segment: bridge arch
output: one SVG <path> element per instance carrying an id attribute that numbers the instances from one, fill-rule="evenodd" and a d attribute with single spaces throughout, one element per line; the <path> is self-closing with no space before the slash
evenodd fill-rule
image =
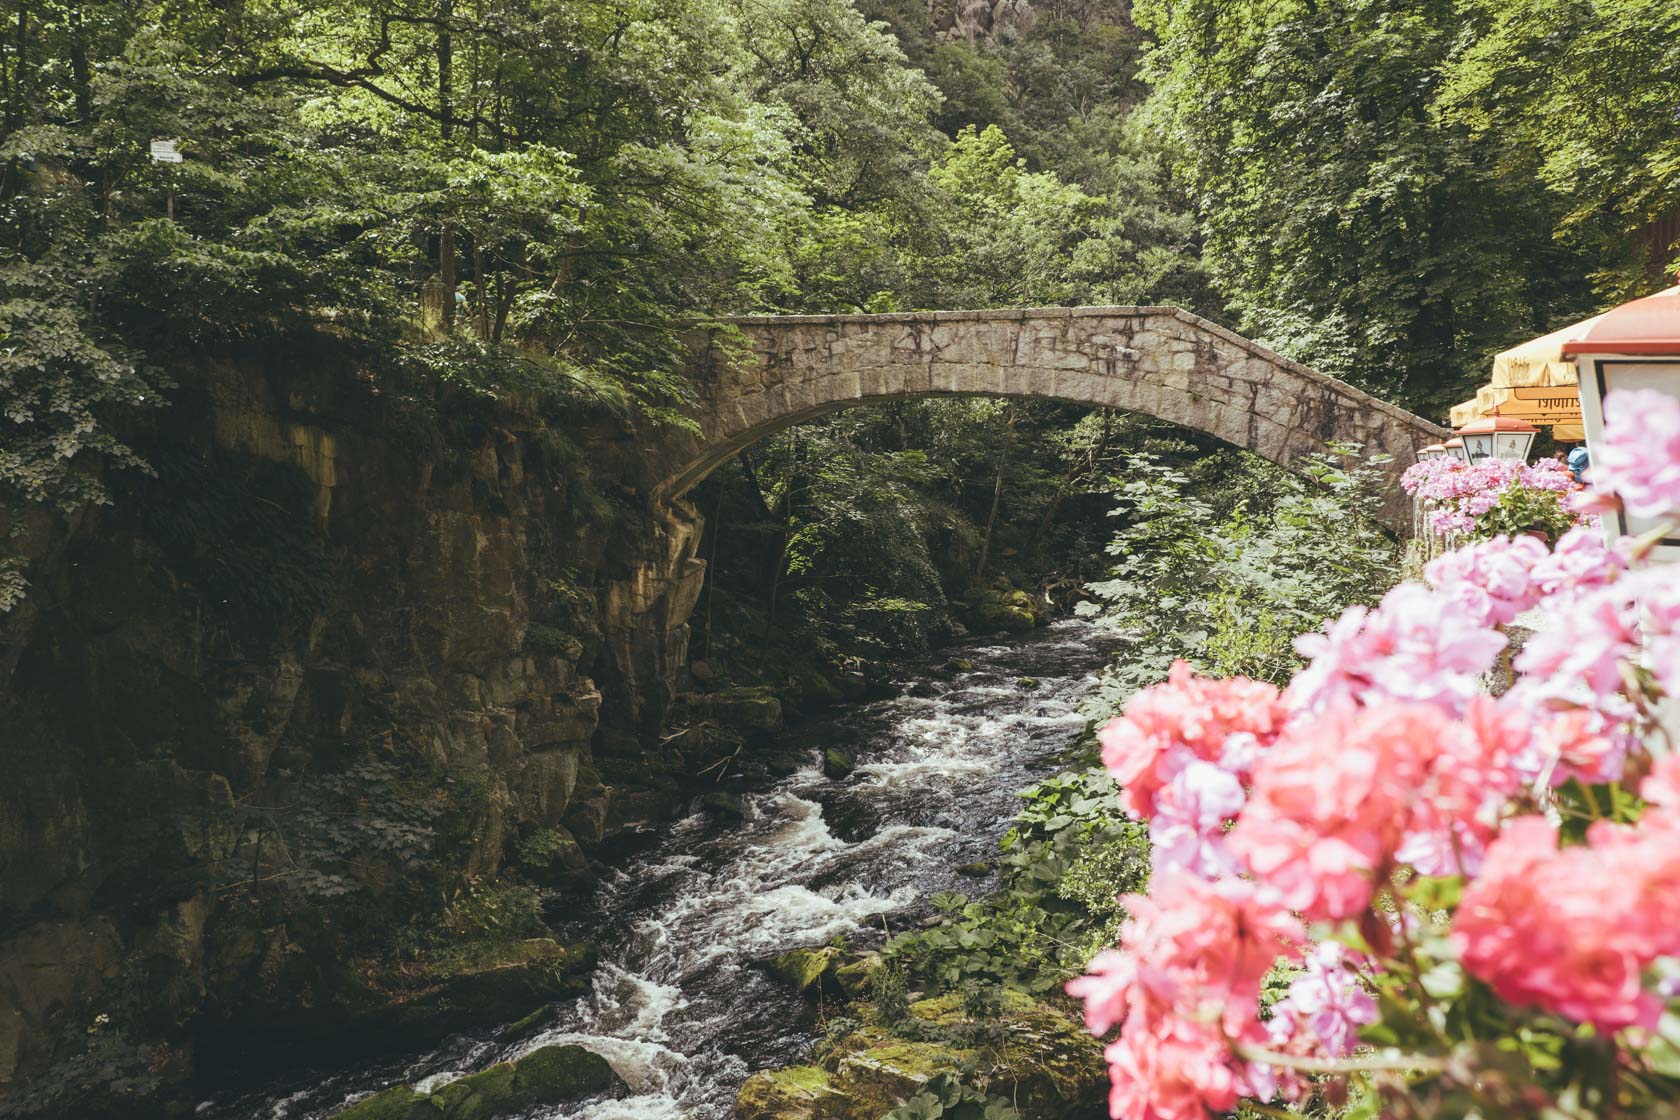
<path id="1" fill-rule="evenodd" d="M 1447 437 L 1446 430 L 1181 309 L 1169 307 L 1082 307 L 851 315 L 745 317 L 727 320 L 745 336 L 746 348 L 730 347 L 713 332 L 696 341 L 695 380 L 699 391 L 689 411 L 697 430 L 671 442 L 653 491 L 656 501 L 677 499 L 741 449 L 781 429 L 825 413 L 859 404 L 946 395 L 1037 397 L 1138 412 L 1198 430 L 1282 465 L 1334 442 L 1353 442 L 1396 459 L 1383 518 L 1397 530 L 1409 525 L 1409 505 L 1397 481 L 1420 447 Z"/>

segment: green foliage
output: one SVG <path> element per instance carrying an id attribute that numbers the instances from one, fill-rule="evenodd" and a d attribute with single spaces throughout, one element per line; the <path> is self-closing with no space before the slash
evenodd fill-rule
<path id="1" fill-rule="evenodd" d="M 1108 549 L 1116 562 L 1113 578 L 1089 585 L 1098 602 L 1085 607 L 1090 613 L 1105 612 L 1134 637 L 1105 680 L 1103 702 L 1112 707 L 1140 688 L 1163 678 L 1173 659 L 1184 658 L 1215 675 L 1241 674 L 1282 684 L 1300 666 L 1289 642 L 1350 604 L 1373 601 L 1390 585 L 1398 557 L 1397 546 L 1374 519 L 1377 484 L 1385 463 L 1344 450 L 1307 459 L 1300 474 L 1286 472 L 1239 451 L 1180 467 L 1163 456 L 1135 456 L 1117 493 L 1123 503 L 1115 515 L 1126 520 Z"/>
<path id="2" fill-rule="evenodd" d="M 939 989 L 960 989 L 983 1000 L 987 985 L 1003 984 L 1037 993 L 1047 992 L 1082 969 L 1092 953 L 1112 940 L 1124 916 L 1116 898 L 1144 888 L 1149 865 L 1146 827 L 1124 817 L 1113 782 L 1102 770 L 1062 773 L 1021 792 L 1026 805 L 1001 843 L 1003 888 L 979 902 L 954 893 L 936 896 L 930 901 L 943 913 L 941 925 L 893 939 L 886 952 L 888 963 Z"/>
<path id="3" fill-rule="evenodd" d="M 1515 49 L 1477 61 L 1475 43 L 1487 24 L 1513 8 L 1499 0 L 1287 0 L 1283 3 L 1148 0 L 1136 6 L 1137 21 L 1160 42 L 1145 64 L 1176 171 L 1197 201 L 1208 267 L 1248 333 L 1311 365 L 1424 411 L 1443 411 L 1483 376 L 1491 353 L 1586 312 L 1593 301 L 1582 280 L 1594 264 L 1552 242 L 1565 209 L 1536 175 L 1534 154 L 1514 146 L 1504 129 L 1474 129 L 1466 113 L 1443 114 L 1442 93 L 1452 80 L 1522 85 L 1521 102 L 1509 107 L 1559 147 L 1573 146 L 1573 124 L 1531 116 L 1533 99 L 1575 83 L 1557 81 L 1570 68 L 1553 46 L 1569 37 L 1535 36 L 1516 70 L 1505 66 Z M 1644 19 L 1623 22 L 1620 36 L 1650 44 L 1668 41 L 1651 3 Z M 1605 178 L 1653 184 L 1663 181 L 1660 171 L 1623 162 Z M 1617 100 L 1662 99 L 1648 78 L 1629 75 L 1641 92 Z M 1600 20 L 1593 8 L 1577 6 L 1579 24 Z M 1528 9 L 1560 9 L 1541 0 Z"/>
<path id="4" fill-rule="evenodd" d="M 1502 491 L 1494 505 L 1476 518 L 1474 539 L 1487 539 L 1497 535 L 1516 536 L 1532 532 L 1543 534 L 1549 543 L 1553 543 L 1576 523 L 1576 516 L 1565 507 L 1565 493 L 1514 484 Z"/>
<path id="5" fill-rule="evenodd" d="M 1579 251 L 1601 297 L 1607 301 L 1648 294 L 1659 270 L 1680 268 L 1680 244 L 1659 235 L 1659 223 L 1680 213 L 1680 139 L 1672 126 L 1673 107 L 1680 99 L 1680 61 L 1672 47 L 1680 37 L 1680 11 L 1664 0 L 1605 0 L 1595 4 L 1557 3 L 1546 0 L 1476 0 L 1465 7 L 1484 31 L 1448 72 L 1441 99 L 1445 118 L 1468 128 L 1480 144 L 1506 151 L 1508 160 L 1531 168 L 1561 209 L 1555 232 Z"/>
<path id="6" fill-rule="evenodd" d="M 1006 1097 L 987 1094 L 978 1089 L 965 1085 L 957 1075 L 945 1073 L 930 1079 L 918 1093 L 903 1104 L 885 1114 L 882 1120 L 1019 1120 L 1019 1114 Z"/>

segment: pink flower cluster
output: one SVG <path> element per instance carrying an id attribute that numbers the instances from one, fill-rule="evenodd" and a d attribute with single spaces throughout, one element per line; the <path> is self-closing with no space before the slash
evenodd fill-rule
<path id="1" fill-rule="evenodd" d="M 1444 555 L 1426 567 L 1427 584 L 1399 584 L 1375 608 L 1355 607 L 1295 644 L 1309 662 L 1282 693 L 1265 683 L 1199 678 L 1180 661 L 1164 683 L 1139 693 L 1101 733 L 1104 763 L 1122 787 L 1126 810 L 1149 820 L 1154 852 L 1153 894 L 1129 897 L 1121 950 L 1103 952 L 1068 990 L 1083 999 L 1091 1030 L 1123 1029 L 1108 1049 L 1115 1120 L 1201 1120 L 1244 1097 L 1295 1096 L 1304 1086 L 1289 1059 L 1346 1056 L 1376 1015 L 1371 982 L 1398 924 L 1413 920 L 1376 897 L 1417 876 L 1464 879 L 1449 939 L 1463 966 L 1511 1005 L 1536 1007 L 1608 1031 L 1655 1024 L 1663 993 L 1650 985 L 1653 962 L 1680 955 L 1680 753 L 1659 760 L 1640 789 L 1649 806 L 1635 826 L 1595 821 L 1582 843 L 1559 845 L 1558 830 L 1532 808 L 1551 805 L 1562 782 L 1615 783 L 1640 770 L 1657 702 L 1680 696 L 1680 579 L 1674 567 L 1644 566 L 1582 525 L 1548 548 L 1537 539 L 1496 537 Z M 1629 395 L 1608 411 L 1618 438 L 1597 476 L 1632 512 L 1680 510 L 1680 407 Z M 1409 488 L 1464 512 L 1489 483 L 1568 488 L 1560 469 L 1430 462 L 1407 472 Z M 1518 678 L 1497 700 L 1482 690 L 1508 641 L 1502 629 L 1532 609 L 1542 622 L 1513 662 Z M 1260 982 L 1278 960 L 1306 962 L 1267 1017 L 1259 1007 Z M 1334 938 L 1353 928 L 1371 957 L 1350 953 Z M 1328 939 L 1309 946 L 1301 922 L 1327 923 Z"/>
<path id="2" fill-rule="evenodd" d="M 1594 487 L 1617 495 L 1630 514 L 1645 517 L 1657 517 L 1680 513 L 1680 399 L 1652 390 L 1614 391 L 1604 399 L 1605 441 L 1596 451 L 1586 477 Z"/>
<path id="3" fill-rule="evenodd" d="M 1475 527 L 1476 519 L 1496 505 L 1502 493 L 1514 486 L 1564 493 L 1574 490 L 1575 482 L 1567 468 L 1553 459 L 1526 465 L 1516 460 L 1484 459 L 1470 465 L 1454 458 L 1419 461 L 1403 473 L 1401 483 L 1406 492 L 1433 506 L 1429 515 L 1431 526 L 1439 532 L 1467 532 Z"/>
<path id="4" fill-rule="evenodd" d="M 1680 954 L 1680 835 L 1666 807 L 1658 807 L 1636 828 L 1598 821 L 1590 827 L 1586 844 L 1559 849 L 1556 828 L 1540 816 L 1511 821 L 1490 848 L 1481 875 L 1467 886 L 1453 920 L 1453 942 L 1463 965 L 1512 1005 L 1538 1006 L 1609 1032 L 1631 1025 L 1655 1027 L 1663 1003 L 1642 985 L 1643 973 L 1658 957 Z"/>
<path id="5" fill-rule="evenodd" d="M 1294 648 L 1311 662 L 1292 681 L 1285 695 L 1292 711 L 1319 712 L 1345 703 L 1366 704 L 1388 699 L 1433 704 L 1452 714 L 1461 711 L 1479 690 L 1478 678 L 1492 666 L 1507 640 L 1486 622 L 1463 609 L 1462 594 L 1433 590 L 1417 583 L 1404 583 L 1390 590 L 1376 610 L 1353 606 L 1318 633 L 1297 637 Z"/>
<path id="6" fill-rule="evenodd" d="M 1097 1035 L 1124 1023 L 1120 1038 L 1104 1051 L 1111 1068 L 1110 1115 L 1148 1120 L 1204 1120 L 1207 1110 L 1230 1110 L 1243 1095 L 1271 1096 L 1268 1070 L 1252 1067 L 1232 1052 L 1232 1041 L 1264 1045 L 1268 1034 L 1254 1013 L 1263 979 L 1280 957 L 1297 959 L 1304 936 L 1299 921 L 1253 884 L 1235 878 L 1212 882 L 1190 875 L 1169 873 L 1155 878 L 1150 895 L 1128 895 L 1121 899 L 1131 916 L 1120 932 L 1126 952 L 1106 951 L 1092 960 L 1089 974 L 1068 983 L 1068 992 L 1084 1000 L 1087 1026 Z"/>
<path id="7" fill-rule="evenodd" d="M 1244 679 L 1220 680 L 1196 677 L 1184 661 L 1173 664 L 1167 681 L 1136 694 L 1125 708 L 1123 717 L 1110 722 L 1100 733 L 1103 762 L 1122 788 L 1122 803 L 1130 814 L 1149 820 L 1153 868 L 1158 871 L 1186 869 L 1208 879 L 1236 872 L 1237 868 L 1225 847 L 1224 828 L 1241 810 L 1246 800 L 1245 784 L 1257 756 L 1274 742 L 1288 714 L 1276 687 Z"/>

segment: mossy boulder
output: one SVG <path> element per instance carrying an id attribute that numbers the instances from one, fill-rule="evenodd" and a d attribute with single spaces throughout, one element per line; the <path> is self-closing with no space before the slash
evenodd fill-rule
<path id="1" fill-rule="evenodd" d="M 995 1038 L 978 1045 L 980 1078 L 993 1086 L 1007 1086 L 1007 1093 L 1026 1117 L 1051 1117 L 1100 1108 L 1107 1089 L 1106 1064 L 1102 1056 L 1102 1044 L 1076 1021 L 1072 1013 L 1017 991 L 1001 991 L 1001 1008 Z M 957 1030 L 964 1024 L 963 997 L 956 992 L 910 1004 L 910 1016 L 938 1028 Z"/>
<path id="2" fill-rule="evenodd" d="M 333 1120 L 492 1120 L 583 1097 L 624 1089 L 624 1084 L 603 1057 L 573 1044 L 542 1047 L 513 1062 L 502 1062 L 444 1085 L 427 1095 L 410 1086 L 396 1086 L 361 1101 L 334 1115 Z"/>
<path id="3" fill-rule="evenodd" d="M 837 965 L 833 970 L 833 979 L 848 997 L 857 998 L 867 993 L 871 986 L 874 975 L 881 966 L 879 953 L 868 953 L 850 961 Z"/>
<path id="4" fill-rule="evenodd" d="M 777 957 L 772 967 L 773 974 L 803 992 L 821 988 L 824 978 L 841 964 L 841 951 L 833 946 L 815 949 L 797 949 L 786 952 Z"/>
<path id="5" fill-rule="evenodd" d="M 832 746 L 824 749 L 822 757 L 822 770 L 825 776 L 834 780 L 844 779 L 855 770 L 855 760 L 849 752 L 841 748 Z"/>
<path id="6" fill-rule="evenodd" d="M 447 1120 L 493 1120 L 521 1109 L 527 1104 L 517 1090 L 515 1067 L 510 1063 L 499 1063 L 486 1069 L 441 1086 L 430 1095 L 438 1116 Z"/>
<path id="7" fill-rule="evenodd" d="M 976 592 L 970 604 L 976 631 L 985 632 L 1003 631 L 1017 633 L 1031 630 L 1047 622 L 1047 616 L 1042 606 L 1024 591 L 999 584 Z"/>
<path id="8" fill-rule="evenodd" d="M 534 1003 L 576 996 L 587 990 L 587 977 L 596 962 L 597 950 L 591 943 L 562 943 L 551 938 L 533 938 L 470 957 L 442 958 L 428 963 L 420 974 L 403 978 L 407 989 L 389 1003 L 357 1018 L 359 1030 L 385 1032 L 401 1037 L 436 1038 L 442 1033 L 513 1020 L 529 1012 Z"/>
<path id="9" fill-rule="evenodd" d="M 916 1095 L 928 1082 L 942 1074 L 973 1067 L 980 1058 L 976 1051 L 943 1042 L 912 1040 L 897 1037 L 884 1029 L 874 1026 L 862 1028 L 847 1040 L 846 1049 L 836 1054 L 831 1085 L 845 1100 L 844 1111 L 849 1120 L 875 1120 Z"/>
<path id="10" fill-rule="evenodd" d="M 745 811 L 742 800 L 738 795 L 725 791 L 714 791 L 703 796 L 701 800 L 701 809 L 706 815 L 720 818 L 738 820 L 744 817 Z"/>
<path id="11" fill-rule="evenodd" d="M 783 1069 L 762 1071 L 751 1076 L 738 1091 L 734 1114 L 741 1120 L 840 1120 L 847 1115 L 846 1099 L 832 1087 L 830 1073 L 818 1066 L 796 1066 Z"/>
<path id="12" fill-rule="evenodd" d="M 433 1109 L 429 1098 L 406 1085 L 400 1085 L 382 1091 L 360 1101 L 335 1115 L 334 1120 L 415 1120 Z"/>
<path id="13" fill-rule="evenodd" d="M 1018 992 L 1003 991 L 996 1012 L 975 1023 L 966 1016 L 962 995 L 954 993 L 911 1003 L 911 1021 L 890 1029 L 875 1022 L 858 1027 L 828 1046 L 820 1070 L 798 1067 L 754 1075 L 736 1099 L 739 1120 L 801 1120 L 827 1116 L 840 1120 L 874 1120 L 912 1099 L 940 1076 L 956 1077 L 977 1091 L 1009 1098 L 1027 1120 L 1058 1120 L 1062 1117 L 1101 1114 L 1107 1083 L 1101 1043 L 1086 1032 L 1069 1011 Z M 841 968 L 873 963 L 865 956 Z"/>
<path id="14" fill-rule="evenodd" d="M 529 1104 L 549 1105 L 585 1096 L 590 1096 L 623 1088 L 625 1084 L 604 1057 L 577 1045 L 550 1045 L 536 1049 L 514 1063 L 515 1089 L 523 1101 Z"/>

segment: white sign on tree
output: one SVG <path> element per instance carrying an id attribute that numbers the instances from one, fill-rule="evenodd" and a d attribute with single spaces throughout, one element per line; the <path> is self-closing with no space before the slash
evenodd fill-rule
<path id="1" fill-rule="evenodd" d="M 153 162 L 182 163 L 184 157 L 179 153 L 176 147 L 176 141 L 172 139 L 152 139 L 150 143 L 150 152 Z"/>

